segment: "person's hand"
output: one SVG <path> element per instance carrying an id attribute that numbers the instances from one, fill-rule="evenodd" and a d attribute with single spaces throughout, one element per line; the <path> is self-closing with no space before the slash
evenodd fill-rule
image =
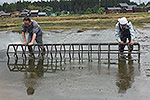
<path id="1" fill-rule="evenodd" d="M 119 42 L 122 44 L 125 42 L 121 41 Z"/>
<path id="2" fill-rule="evenodd" d="M 27 42 L 27 41 L 25 41 L 24 43 L 26 46 Z"/>
<path id="3" fill-rule="evenodd" d="M 29 45 L 33 45 L 33 42 L 30 42 L 28 45 L 31 46 Z"/>
<path id="4" fill-rule="evenodd" d="M 134 41 L 132 39 L 130 43 L 132 46 L 134 43 Z"/>

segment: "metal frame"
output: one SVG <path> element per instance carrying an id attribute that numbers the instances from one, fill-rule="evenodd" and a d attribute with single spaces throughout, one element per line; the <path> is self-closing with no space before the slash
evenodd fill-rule
<path id="1" fill-rule="evenodd" d="M 33 47 L 34 48 L 33 50 L 34 54 L 38 54 L 38 58 L 41 53 L 43 51 L 39 49 L 40 46 L 44 46 L 46 50 L 45 57 L 50 57 L 50 59 L 54 59 L 56 58 L 62 60 L 64 58 L 65 61 L 67 53 L 69 57 L 70 62 L 72 60 L 74 60 L 74 55 L 77 54 L 78 54 L 79 63 L 81 59 L 82 61 L 83 55 L 83 54 L 87 54 L 88 56 L 88 60 L 91 61 L 92 59 L 92 54 L 97 54 L 98 60 L 101 60 L 102 57 L 100 56 L 103 54 L 107 54 L 108 56 L 108 61 L 110 61 L 110 55 L 113 54 L 117 54 L 119 60 L 119 55 L 120 53 L 118 49 L 119 48 L 119 44 L 117 43 L 71 43 L 72 44 L 68 43 L 64 44 L 34 44 Z M 13 54 L 18 60 L 20 54 L 22 57 L 27 58 L 27 54 L 29 53 L 27 49 L 28 45 L 20 44 L 9 44 L 7 50 L 7 55 L 8 59 L 10 58 L 10 54 Z M 125 50 L 124 54 L 137 54 L 138 56 L 138 62 L 140 62 L 140 44 L 138 43 L 134 43 L 134 46 L 138 46 L 132 52 L 128 52 L 128 50 Z M 123 45 L 129 45 L 129 43 L 127 43 Z M 103 47 L 108 47 L 105 49 L 103 49 Z M 112 47 L 115 47 L 115 49 L 110 48 Z M 37 51 L 35 48 L 37 48 L 38 47 Z M 20 48 L 21 48 L 21 50 L 17 49 Z M 12 49 L 9 48 L 13 48 L 13 52 Z M 58 56 L 59 54 L 59 58 L 57 58 Z"/>

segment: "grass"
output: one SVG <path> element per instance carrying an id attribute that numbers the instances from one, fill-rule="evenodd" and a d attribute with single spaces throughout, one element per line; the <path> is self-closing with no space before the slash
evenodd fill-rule
<path id="1" fill-rule="evenodd" d="M 55 17 L 38 17 L 30 18 L 37 21 L 40 25 L 42 29 L 42 30 L 51 31 L 49 30 L 66 29 L 78 28 L 87 29 L 92 29 L 96 27 L 97 27 L 97 29 L 114 28 L 114 26 L 116 23 L 118 19 L 118 18 L 125 17 L 135 25 L 139 27 L 142 27 L 142 24 L 140 23 L 150 23 L 150 13 L 125 13 L 121 14 L 114 14 L 100 15 L 96 14 L 88 15 L 81 15 L 79 16 L 75 15 L 71 16 Z M 1 29 L 0 30 L 5 30 L 3 29 L 10 30 L 15 30 L 13 31 L 21 30 L 21 26 L 23 21 L 23 18 L 0 18 L 0 25 Z"/>

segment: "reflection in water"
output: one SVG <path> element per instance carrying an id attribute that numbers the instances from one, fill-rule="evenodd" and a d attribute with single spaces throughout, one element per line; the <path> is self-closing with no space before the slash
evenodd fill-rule
<path id="1" fill-rule="evenodd" d="M 37 79 L 44 76 L 43 63 L 43 59 L 39 59 L 38 63 L 39 64 L 35 65 L 35 59 L 29 59 L 28 61 L 28 65 L 29 67 L 25 70 L 24 75 L 24 81 L 25 85 L 27 88 L 27 94 L 29 95 L 33 95 L 36 87 L 37 87 L 38 84 Z"/>
<path id="2" fill-rule="evenodd" d="M 8 59 L 7 64 L 10 71 L 15 72 L 35 72 L 39 77 L 44 75 L 44 72 L 51 73 L 53 73 L 57 71 L 55 70 L 60 70 L 64 71 L 65 69 L 66 68 L 62 66 L 62 62 L 58 61 L 57 62 L 57 58 L 54 62 L 54 60 L 44 59 L 15 59 L 15 62 L 14 59 Z"/>
<path id="3" fill-rule="evenodd" d="M 34 88 L 30 87 L 27 89 L 27 94 L 29 95 L 33 95 L 35 90 Z"/>
<path id="4" fill-rule="evenodd" d="M 121 93 L 125 93 L 127 89 L 131 88 L 131 86 L 134 81 L 134 72 L 133 61 L 132 60 L 128 61 L 128 64 L 126 64 L 126 60 L 119 60 L 118 65 L 118 82 L 117 80 L 116 85 L 119 87 L 119 91 L 117 92 Z"/>
<path id="5" fill-rule="evenodd" d="M 94 62 L 89 62 L 89 60 L 86 64 L 83 60 L 83 62 L 75 63 L 76 61 L 67 63 L 69 62 L 66 61 L 62 62 L 60 60 L 54 59 L 56 60 L 44 59 L 19 59 L 21 60 L 16 59 L 15 61 L 10 61 L 10 59 L 8 59 L 8 67 L 10 71 L 17 72 L 24 72 L 24 83 L 27 89 L 27 94 L 30 95 L 34 94 L 34 93 L 36 89 L 40 83 L 40 80 L 43 76 L 44 78 L 44 73 L 54 73 L 59 70 L 59 71 L 63 71 L 66 70 L 67 65 L 71 71 L 76 69 L 79 70 L 84 70 L 88 69 L 88 75 L 95 73 L 101 75 L 107 73 L 107 75 L 111 75 L 112 68 L 114 70 L 112 67 L 112 65 L 117 65 L 117 63 L 116 61 L 112 62 L 108 61 L 109 62 L 101 61 L 96 63 Z M 128 61 L 124 60 L 118 60 L 118 71 L 117 77 L 118 79 L 116 83 L 116 84 L 119 88 L 119 93 L 125 93 L 127 89 L 129 89 L 134 81 L 134 77 L 135 75 L 134 70 L 133 61 L 131 60 Z M 116 67 L 115 71 L 117 70 L 116 66 L 115 69 Z"/>
<path id="6" fill-rule="evenodd" d="M 18 60 L 20 59 L 15 59 L 15 61 L 10 61 L 10 60 L 9 58 L 7 64 L 10 71 L 17 72 L 24 72 L 24 83 L 27 89 L 27 91 L 26 89 L 28 95 L 33 95 L 35 91 L 35 90 L 38 86 L 40 81 L 38 80 L 41 79 L 43 76 L 44 78 L 44 72 L 56 72 L 56 70 L 65 70 L 65 68 L 62 68 L 61 63 L 59 68 L 57 64 L 57 63 L 56 64 L 55 66 L 52 62 L 50 64 L 48 60 L 44 62 L 44 59 L 24 59 Z M 57 62 L 57 59 L 56 61 L 54 62 Z"/>

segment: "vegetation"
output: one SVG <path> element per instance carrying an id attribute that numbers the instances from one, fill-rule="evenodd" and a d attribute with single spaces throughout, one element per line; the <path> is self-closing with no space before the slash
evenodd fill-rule
<path id="1" fill-rule="evenodd" d="M 129 21 L 131 21 L 134 25 L 142 27 L 143 24 L 141 23 L 150 23 L 150 13 L 145 12 L 143 13 L 134 13 L 124 14 L 126 13 L 119 14 L 115 14 L 103 15 L 96 14 L 84 15 L 76 16 L 78 15 L 73 16 L 69 16 L 61 17 L 60 16 L 54 17 L 33 17 L 32 19 L 37 21 L 40 25 L 42 29 L 42 30 L 47 31 L 58 29 L 65 29 L 80 28 L 87 30 L 88 29 L 93 29 L 95 28 L 99 30 L 99 29 L 114 28 L 114 27 L 116 23 L 118 18 L 126 16 Z M 22 26 L 23 18 L 0 18 L 0 24 L 1 30 L 5 30 L 7 27 L 7 30 L 13 30 L 18 31 L 22 29 L 21 26 Z"/>
<path id="2" fill-rule="evenodd" d="M 6 2 L 1 6 L 0 7 L 0 11 L 2 10 L 6 12 L 10 12 L 19 11 L 23 9 L 30 9 L 28 10 L 35 9 L 40 10 L 40 11 L 46 7 L 48 8 L 49 6 L 53 11 L 54 12 L 67 11 L 74 12 L 76 14 L 85 14 L 83 13 L 88 14 L 95 13 L 99 12 L 97 13 L 101 13 L 104 12 L 98 9 L 101 7 L 105 8 L 108 7 L 113 7 L 117 5 L 119 3 L 123 3 L 134 4 L 138 5 L 136 3 L 132 2 L 129 1 L 131 0 L 51 0 L 43 1 L 45 0 L 30 2 L 32 1 L 23 1 L 25 0 L 21 1 L 21 0 L 14 3 L 10 3 L 10 4 Z"/>
<path id="3" fill-rule="evenodd" d="M 120 14 L 116 14 L 102 15 L 105 11 L 106 7 L 113 7 L 117 5 L 119 3 L 127 3 L 133 5 L 133 4 L 138 5 L 134 2 L 130 2 L 130 0 L 52 0 L 42 1 L 44 0 L 31 2 L 29 1 L 21 1 L 21 0 L 14 3 L 11 3 L 9 4 L 5 2 L 2 6 L 0 4 L 0 11 L 2 10 L 6 12 L 10 12 L 19 11 L 25 9 L 33 10 L 37 10 L 41 11 L 45 9 L 50 9 L 51 12 L 47 12 L 48 15 L 52 14 L 50 13 L 54 13 L 58 16 L 54 17 L 47 17 L 41 18 L 39 17 L 31 18 L 39 23 L 43 30 L 63 29 L 81 28 L 86 29 L 93 29 L 95 26 L 97 30 L 98 29 L 110 28 L 114 27 L 115 23 L 116 23 L 118 18 L 126 16 L 128 19 L 128 20 L 137 25 L 143 25 L 140 23 L 150 23 L 150 14 L 148 13 L 138 13 L 126 14 L 124 13 Z M 21 30 L 21 27 L 23 18 L 0 18 L 0 30 L 5 30 L 3 29 L 7 28 L 7 30 Z M 142 10 L 143 12 L 146 11 L 146 7 L 150 5 L 150 2 L 146 3 L 148 4 L 141 4 L 139 5 L 143 7 Z M 63 16 L 60 12 L 62 12 L 63 10 L 63 14 L 67 14 L 67 11 L 71 12 L 69 13 L 71 14 L 67 16 Z"/>
<path id="4" fill-rule="evenodd" d="M 105 10 L 102 6 L 101 8 L 99 8 L 98 12 L 97 10 L 98 14 L 102 14 L 106 11 Z"/>

